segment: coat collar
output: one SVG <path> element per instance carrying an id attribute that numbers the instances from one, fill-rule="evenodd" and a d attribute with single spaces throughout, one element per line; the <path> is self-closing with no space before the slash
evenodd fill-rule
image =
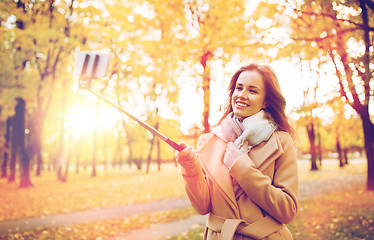
<path id="1" fill-rule="evenodd" d="M 255 165 L 257 169 L 262 170 L 266 169 L 269 164 L 276 160 L 279 157 L 284 153 L 283 147 L 282 146 L 277 132 L 274 132 L 273 134 L 268 141 L 260 143 L 259 145 L 255 147 L 250 151 L 249 156 Z"/>
<path id="2" fill-rule="evenodd" d="M 211 180 L 221 194 L 226 200 L 230 206 L 234 211 L 236 216 L 239 216 L 235 195 L 233 190 L 231 177 L 226 166 L 223 163 L 223 159 L 227 146 L 227 142 L 213 134 L 210 134 L 203 144 L 197 149 L 198 156 L 200 159 L 201 164 L 209 180 Z"/>
<path id="3" fill-rule="evenodd" d="M 205 172 L 206 172 L 207 176 L 217 187 L 226 200 L 235 212 L 238 211 L 238 207 L 232 185 L 231 177 L 227 168 L 223 163 L 223 159 L 227 146 L 227 142 L 223 139 L 211 133 L 198 149 L 197 152 Z M 273 162 L 284 152 L 277 132 L 274 132 L 267 142 L 263 142 L 255 147 L 250 151 L 249 156 L 254 163 L 257 169 L 263 170 Z"/>

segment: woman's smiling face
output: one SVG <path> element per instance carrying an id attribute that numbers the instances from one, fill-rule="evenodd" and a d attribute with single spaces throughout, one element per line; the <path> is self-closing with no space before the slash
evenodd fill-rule
<path id="1" fill-rule="evenodd" d="M 263 80 L 261 75 L 257 71 L 253 70 L 254 71 L 245 71 L 240 74 L 237 80 L 233 94 L 232 93 L 231 103 L 233 111 L 236 116 L 245 118 L 250 116 L 260 111 L 261 109 L 266 107 L 265 98 L 265 88 Z"/>

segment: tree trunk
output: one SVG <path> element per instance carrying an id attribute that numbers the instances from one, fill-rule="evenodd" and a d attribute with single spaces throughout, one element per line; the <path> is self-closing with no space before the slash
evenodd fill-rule
<path id="1" fill-rule="evenodd" d="M 33 185 L 30 178 L 30 159 L 28 154 L 24 148 L 19 152 L 19 157 L 21 165 L 20 172 L 21 170 L 20 177 L 20 183 L 19 188 L 24 188 L 33 187 Z"/>
<path id="2" fill-rule="evenodd" d="M 160 173 L 161 169 L 161 154 L 160 139 L 158 138 L 156 139 L 157 153 L 157 158 L 158 170 Z"/>
<path id="3" fill-rule="evenodd" d="M 158 171 L 161 171 L 161 156 L 160 139 L 158 138 L 156 138 L 156 143 L 157 155 L 157 159 Z M 158 108 L 156 108 L 156 120 L 155 129 L 158 130 L 159 130 L 159 121 L 158 112 Z"/>
<path id="4" fill-rule="evenodd" d="M 8 155 L 8 150 L 6 147 L 5 150 L 3 154 L 3 161 L 1 167 L 1 178 L 6 178 L 7 176 L 7 171 Z"/>
<path id="5" fill-rule="evenodd" d="M 151 145 L 149 154 L 147 162 L 147 166 L 146 173 L 149 173 L 149 170 L 151 162 L 153 146 L 154 146 L 156 140 L 157 161 L 158 169 L 159 172 L 161 170 L 160 150 L 160 144 L 159 139 L 155 136 L 154 135 L 151 141 Z M 155 127 L 154 127 L 157 131 L 159 128 L 159 121 L 158 112 L 158 108 L 156 108 L 156 113 L 155 111 L 156 117 L 155 116 L 156 120 Z"/>
<path id="6" fill-rule="evenodd" d="M 374 191 L 374 126 L 370 119 L 369 111 L 370 93 L 370 83 L 373 77 L 370 67 L 371 60 L 370 59 L 370 50 L 373 46 L 371 44 L 370 40 L 369 17 L 368 11 L 366 7 L 366 3 L 370 8 L 369 1 L 359 0 L 362 11 L 363 30 L 363 38 L 365 45 L 365 51 L 363 59 L 365 70 L 363 78 L 365 93 L 365 100 L 363 106 L 363 110 L 360 115 L 363 123 L 364 135 L 365 148 L 367 157 L 368 168 L 367 177 L 367 189 L 373 191 Z"/>
<path id="7" fill-rule="evenodd" d="M 102 151 L 103 155 L 102 153 L 103 158 L 104 170 L 107 171 L 108 169 L 108 164 L 107 159 L 108 161 L 107 154 L 108 154 L 107 151 L 106 141 L 107 137 L 105 131 L 103 131 L 102 136 Z"/>
<path id="8" fill-rule="evenodd" d="M 5 141 L 4 146 L 5 150 L 3 154 L 3 162 L 1 166 L 1 178 L 7 178 L 7 169 L 9 153 L 10 137 L 12 121 L 12 117 L 8 117 L 6 121 L 6 126 Z"/>
<path id="9" fill-rule="evenodd" d="M 82 140 L 80 139 L 82 139 L 81 134 L 79 134 L 77 142 L 75 146 L 76 160 L 76 171 L 74 172 L 79 173 L 79 169 L 80 157 L 80 149 Z"/>
<path id="10" fill-rule="evenodd" d="M 209 51 L 205 51 L 203 55 L 200 60 L 200 62 L 203 67 L 203 91 L 204 97 L 203 95 L 204 104 L 203 117 L 203 121 L 204 133 L 209 133 L 210 131 L 209 119 L 210 105 L 210 80 L 211 82 L 210 73 L 210 58 L 211 60 L 213 54 Z"/>
<path id="11" fill-rule="evenodd" d="M 339 165 L 340 169 L 342 167 L 344 167 L 342 152 L 341 146 L 339 138 L 339 137 L 337 134 L 336 141 L 336 149 L 338 156 L 339 161 Z"/>
<path id="12" fill-rule="evenodd" d="M 307 125 L 307 131 L 310 144 L 311 163 L 311 170 L 318 170 L 318 168 L 316 162 L 316 148 L 315 141 L 314 124 L 312 123 Z"/>
<path id="13" fill-rule="evenodd" d="M 68 174 L 70 163 L 69 156 L 66 160 L 66 163 L 64 175 L 63 175 L 61 180 L 62 182 L 66 182 L 67 180 Z"/>
<path id="14" fill-rule="evenodd" d="M 123 128 L 124 128 L 126 134 L 128 149 L 129 147 L 128 163 L 129 167 L 133 166 L 132 165 L 133 159 L 132 140 L 132 138 L 129 132 L 125 121 L 122 119 Z"/>
<path id="15" fill-rule="evenodd" d="M 41 115 L 37 114 L 34 114 L 34 116 L 30 123 L 30 127 L 29 138 L 28 147 L 30 159 L 33 159 L 36 155 L 36 176 L 40 176 L 43 168 L 43 161 L 41 151 L 41 138 L 42 124 L 40 123 L 41 119 Z"/>
<path id="16" fill-rule="evenodd" d="M 64 116 L 65 116 L 66 102 L 64 97 L 61 102 L 61 109 L 62 113 L 60 119 L 60 134 L 57 154 L 55 162 L 56 162 L 57 174 L 58 181 L 59 180 L 64 182 L 65 181 L 63 175 L 62 175 L 64 159 L 66 160 L 64 151 L 65 145 L 65 121 Z"/>
<path id="17" fill-rule="evenodd" d="M 322 153 L 323 155 L 322 150 L 322 146 L 321 135 L 319 131 L 318 133 L 318 155 L 319 165 L 322 166 Z"/>
<path id="18" fill-rule="evenodd" d="M 42 133 L 45 116 L 46 112 L 43 112 L 38 106 L 38 110 L 34 113 L 34 117 L 31 123 L 31 128 L 30 132 L 31 136 L 30 146 L 27 148 L 32 150 L 29 153 L 32 159 L 35 155 L 37 158 L 37 164 L 36 175 L 39 176 L 41 175 L 41 171 L 43 168 L 43 160 L 41 152 L 42 140 Z"/>
<path id="19" fill-rule="evenodd" d="M 367 189 L 373 191 L 374 189 L 374 125 L 371 123 L 369 113 L 368 111 L 364 111 L 362 116 L 361 117 L 363 125 L 364 135 L 364 140 L 366 153 L 368 170 L 367 173 Z"/>
<path id="20" fill-rule="evenodd" d="M 25 101 L 21 98 L 17 98 L 17 104 L 15 110 L 14 124 L 15 134 L 15 139 L 17 155 L 19 156 L 20 166 L 20 183 L 19 188 L 23 188 L 32 187 L 33 185 L 30 178 L 30 159 L 25 147 Z"/>
<path id="21" fill-rule="evenodd" d="M 149 170 L 151 162 L 151 157 L 153 149 L 154 143 L 154 141 L 156 137 L 154 135 L 151 140 L 151 144 L 149 153 L 147 161 L 146 173 L 148 174 L 149 172 Z"/>
<path id="22" fill-rule="evenodd" d="M 345 148 L 343 149 L 344 163 L 346 166 L 348 163 L 348 150 L 349 149 Z"/>
<path id="23" fill-rule="evenodd" d="M 142 159 L 140 158 L 138 159 L 134 159 L 135 165 L 136 163 L 137 170 L 139 170 L 139 172 L 142 168 Z"/>
<path id="24" fill-rule="evenodd" d="M 96 122 L 94 131 L 93 142 L 93 148 L 92 165 L 92 177 L 96 177 L 97 175 L 96 170 L 97 152 L 97 137 L 98 133 L 99 119 L 99 102 L 97 102 L 96 109 L 96 119 L 95 117 Z"/>
<path id="25" fill-rule="evenodd" d="M 16 170 L 16 159 L 17 161 L 16 153 L 17 149 L 16 137 L 15 119 L 13 116 L 12 121 L 11 146 L 11 153 L 10 166 L 10 170 L 8 178 L 8 183 L 15 182 Z"/>
<path id="26" fill-rule="evenodd" d="M 62 179 L 61 180 L 62 182 L 66 182 L 67 180 L 70 164 L 70 160 L 73 147 L 72 142 L 70 142 L 66 153 L 66 163 L 64 175 L 62 175 Z"/>
<path id="27" fill-rule="evenodd" d="M 117 140 L 115 153 L 114 155 L 112 164 L 113 168 L 115 168 L 117 164 L 120 169 L 122 168 L 122 150 L 121 133 L 119 133 L 118 136 Z"/>
<path id="28" fill-rule="evenodd" d="M 43 168 L 43 160 L 41 154 L 41 153 L 40 151 L 37 155 L 37 163 L 36 176 L 40 176 L 41 175 L 41 171 Z"/>

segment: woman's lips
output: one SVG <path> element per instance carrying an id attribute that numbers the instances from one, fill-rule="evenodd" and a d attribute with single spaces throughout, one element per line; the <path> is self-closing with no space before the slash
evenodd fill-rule
<path id="1" fill-rule="evenodd" d="M 248 104 L 240 101 L 236 101 L 238 102 L 235 102 L 236 107 L 239 108 L 244 108 L 250 106 Z"/>

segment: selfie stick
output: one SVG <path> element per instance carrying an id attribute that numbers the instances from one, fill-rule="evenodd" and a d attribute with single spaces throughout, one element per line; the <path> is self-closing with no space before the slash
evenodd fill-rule
<path id="1" fill-rule="evenodd" d="M 91 89 L 91 83 L 94 76 L 96 76 L 96 73 L 99 62 L 100 57 L 99 54 L 96 54 L 92 68 L 91 75 L 87 77 L 85 77 L 89 61 L 90 55 L 86 54 L 84 61 L 81 76 L 84 76 L 80 78 L 79 87 L 86 90 L 87 90 L 93 94 L 97 97 L 103 100 L 107 103 L 111 105 L 121 112 L 125 114 L 129 117 L 135 121 L 140 125 L 149 131 L 154 135 L 158 137 L 176 150 L 181 152 L 184 148 L 170 139 L 160 132 L 148 124 L 142 121 L 122 108 L 121 106 L 111 101 L 99 93 Z"/>

